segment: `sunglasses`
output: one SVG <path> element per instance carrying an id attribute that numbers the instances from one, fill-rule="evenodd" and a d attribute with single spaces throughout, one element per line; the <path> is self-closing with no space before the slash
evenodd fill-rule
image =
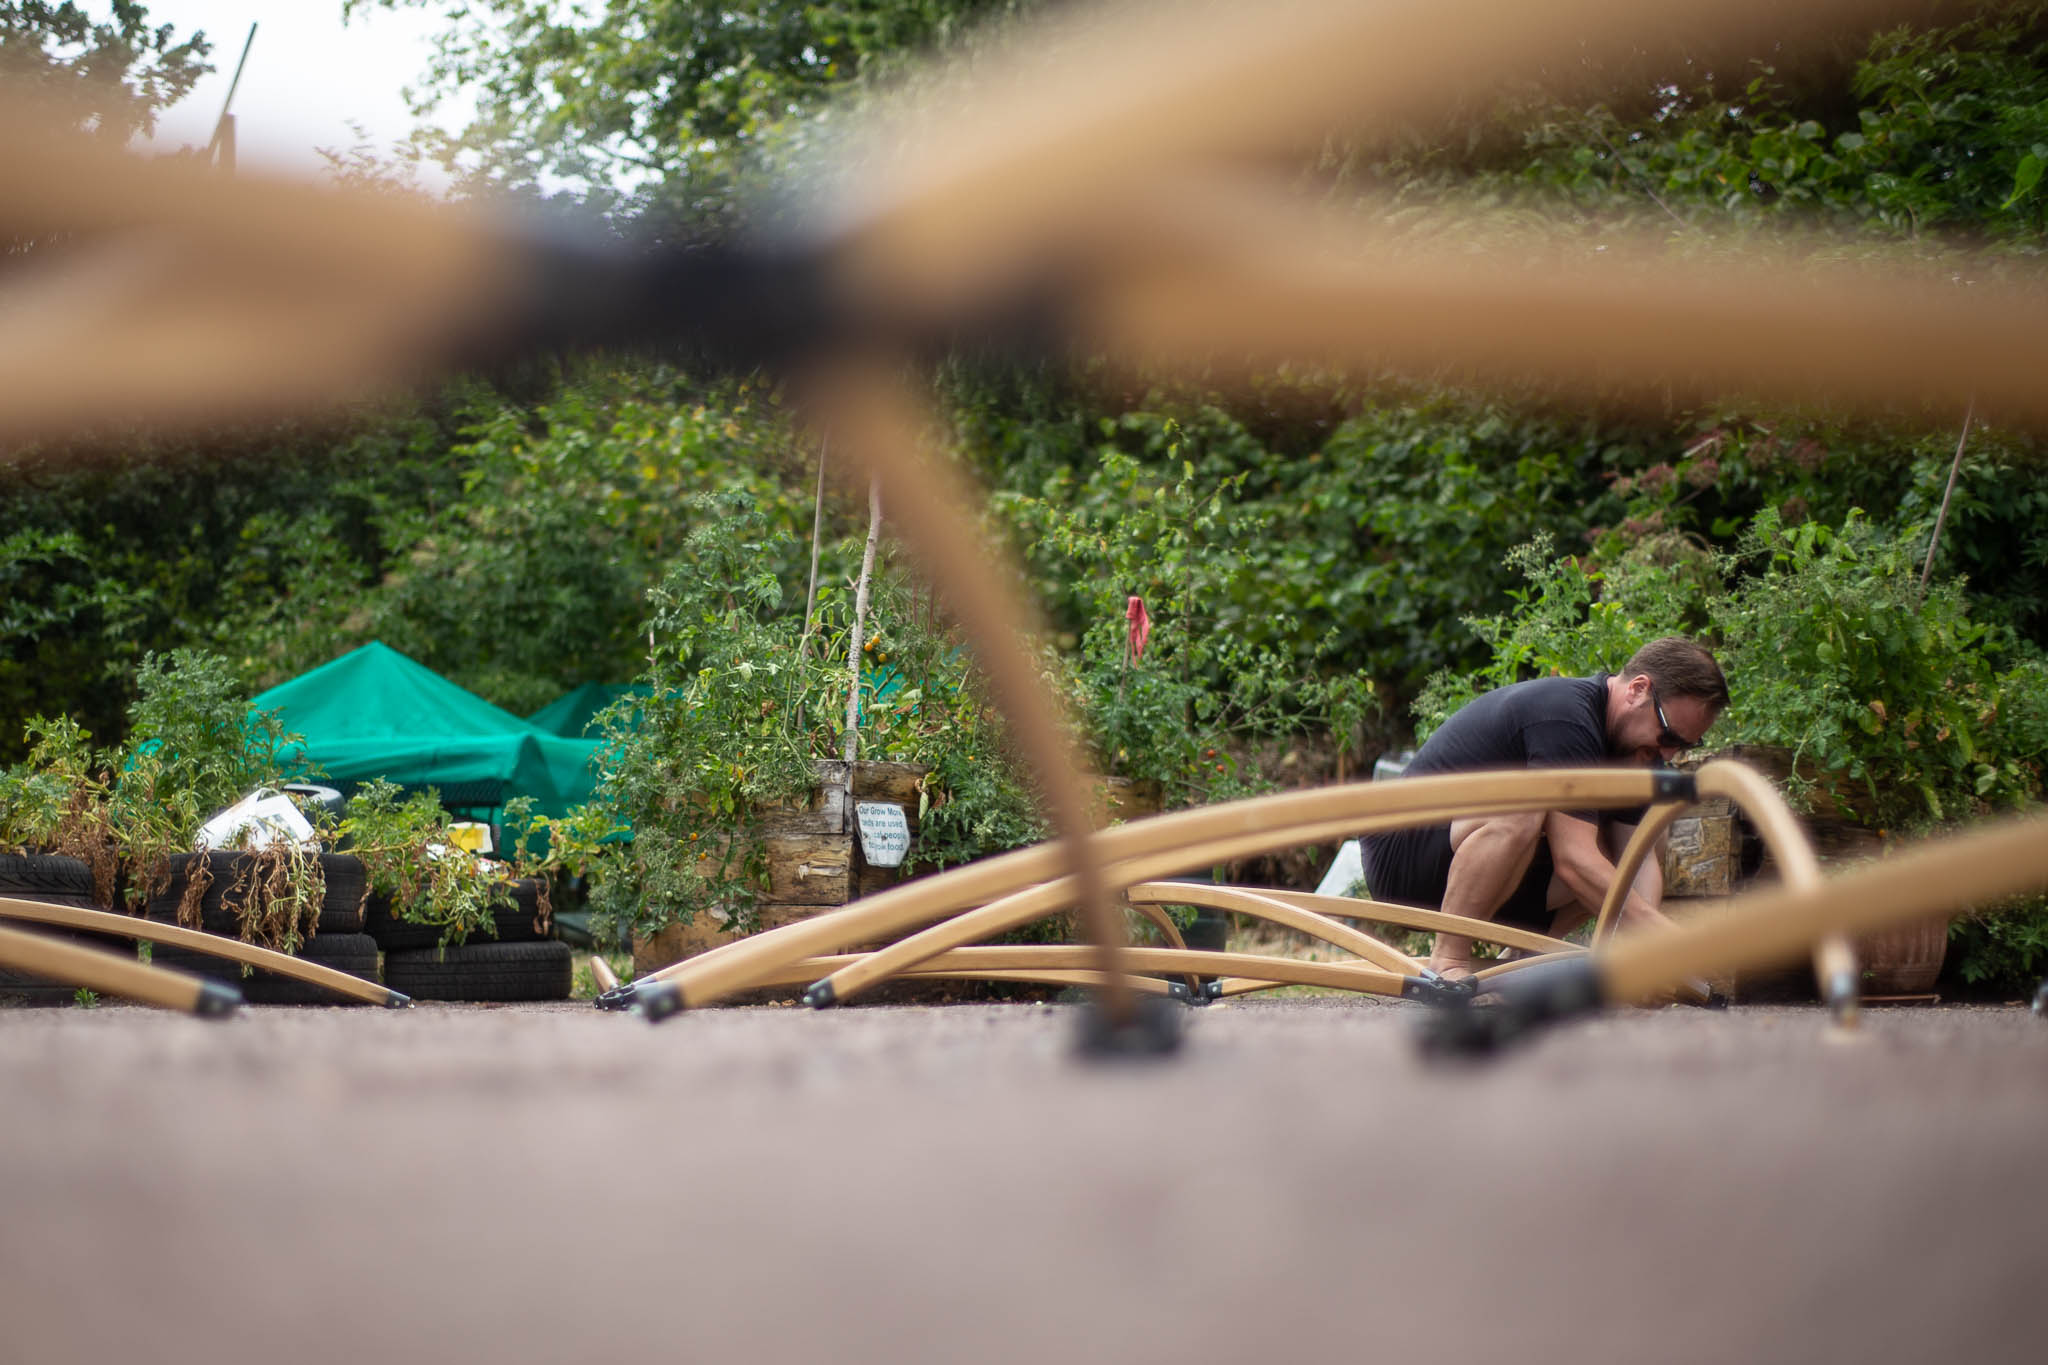
<path id="1" fill-rule="evenodd" d="M 1661 701 L 1653 692 L 1652 697 L 1655 714 L 1661 728 L 1658 738 L 1658 747 L 1675 750 L 1681 753 L 1694 747 L 1696 741 L 1688 740 L 1676 732 L 1671 726 L 1661 707 Z"/>

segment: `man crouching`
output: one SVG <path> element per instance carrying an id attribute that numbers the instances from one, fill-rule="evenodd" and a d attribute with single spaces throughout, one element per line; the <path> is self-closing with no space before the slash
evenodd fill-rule
<path id="1" fill-rule="evenodd" d="M 1619 674 L 1537 679 L 1498 689 L 1471 700 L 1435 731 L 1405 770 L 1411 776 L 1510 768 L 1581 768 L 1621 761 L 1654 767 L 1698 745 L 1729 702 L 1727 683 L 1712 653 L 1690 639 L 1673 636 L 1643 645 Z M 1367 883 L 1374 898 L 1516 925 L 1560 938 L 1596 914 L 1616 873 L 1616 863 L 1644 812 L 1560 811 L 1499 815 L 1371 835 L 1362 840 Z M 1646 859 L 1621 909 L 1621 927 L 1669 923 L 1659 910 L 1663 888 L 1661 861 Z M 1428 965 L 1453 979 L 1472 974 L 1472 939 L 1439 933 Z"/>

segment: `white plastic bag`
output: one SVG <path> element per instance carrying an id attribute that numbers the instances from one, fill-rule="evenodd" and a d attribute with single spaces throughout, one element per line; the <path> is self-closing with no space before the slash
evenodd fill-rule
<path id="1" fill-rule="evenodd" d="M 1342 844 L 1329 869 L 1318 886 L 1315 894 L 1327 896 L 1348 896 L 1354 884 L 1364 879 L 1360 840 L 1352 839 Z"/>
<path id="2" fill-rule="evenodd" d="M 279 839 L 303 845 L 314 843 L 314 830 L 309 821 L 288 796 L 268 788 L 257 788 L 205 822 L 194 841 L 196 849 L 244 847 L 259 851 Z"/>

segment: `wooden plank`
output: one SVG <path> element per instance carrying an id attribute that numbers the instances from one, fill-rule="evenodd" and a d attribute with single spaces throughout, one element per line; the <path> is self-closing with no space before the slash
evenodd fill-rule
<path id="1" fill-rule="evenodd" d="M 833 835 L 845 834 L 850 828 L 850 806 L 847 801 L 845 763 L 819 761 L 819 783 L 808 793 L 785 803 L 762 807 L 760 815 L 765 832 L 777 836 Z"/>
<path id="2" fill-rule="evenodd" d="M 851 900 L 878 894 L 893 887 L 908 879 L 903 874 L 903 868 L 883 868 L 870 865 L 860 856 L 856 847 L 855 856 L 856 870 L 854 876 L 854 887 Z"/>
<path id="3" fill-rule="evenodd" d="M 767 836 L 763 842 L 768 864 L 769 888 L 763 899 L 770 903 L 784 905 L 837 906 L 848 902 L 852 888 L 852 867 L 856 837 L 847 833 L 778 833 Z"/>
<path id="4" fill-rule="evenodd" d="M 865 761 L 854 765 L 854 796 L 856 801 L 884 801 L 903 806 L 915 832 L 918 822 L 919 800 L 929 768 L 923 765 Z"/>

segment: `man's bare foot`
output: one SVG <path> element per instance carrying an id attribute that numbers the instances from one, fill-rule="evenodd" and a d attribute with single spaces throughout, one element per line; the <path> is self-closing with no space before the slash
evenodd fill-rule
<path id="1" fill-rule="evenodd" d="M 1476 975 L 1476 971 L 1469 959 L 1463 960 L 1448 960 L 1432 957 L 1427 964 L 1429 969 L 1445 980 L 1456 981 L 1470 979 Z"/>

